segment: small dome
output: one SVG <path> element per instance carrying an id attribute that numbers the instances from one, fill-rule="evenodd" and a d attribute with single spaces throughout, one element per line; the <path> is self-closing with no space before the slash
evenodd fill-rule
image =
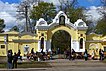
<path id="1" fill-rule="evenodd" d="M 82 27 L 86 27 L 86 24 L 82 19 L 78 19 L 74 24 L 75 26 Z"/>
<path id="2" fill-rule="evenodd" d="M 36 26 L 47 26 L 47 22 L 42 18 L 40 18 L 37 22 Z"/>

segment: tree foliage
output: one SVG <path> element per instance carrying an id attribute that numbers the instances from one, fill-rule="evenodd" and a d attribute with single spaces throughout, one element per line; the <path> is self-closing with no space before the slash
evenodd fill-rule
<path id="1" fill-rule="evenodd" d="M 0 33 L 4 32 L 3 28 L 5 28 L 4 20 L 2 19 L 0 19 Z"/>
<path id="2" fill-rule="evenodd" d="M 10 30 L 11 31 L 15 31 L 19 32 L 19 28 L 17 26 L 13 26 Z"/>
<path id="3" fill-rule="evenodd" d="M 98 34 L 102 34 L 104 37 L 106 34 L 106 11 L 105 13 L 106 5 L 106 0 L 101 0 L 101 2 L 103 5 L 103 11 L 99 11 L 104 15 L 102 20 L 98 21 L 98 23 L 96 27 L 96 31 L 94 31 Z"/>
<path id="4" fill-rule="evenodd" d="M 52 4 L 54 3 L 41 2 L 37 4 L 39 5 L 38 6 L 34 6 L 32 10 L 31 9 L 31 13 L 30 18 L 34 20 L 39 20 L 37 19 L 44 18 L 49 24 L 51 22 L 52 18 L 54 18 L 56 11 L 56 9 L 54 5 Z"/>
<path id="5" fill-rule="evenodd" d="M 102 5 L 106 7 L 106 0 L 101 0 Z"/>
<path id="6" fill-rule="evenodd" d="M 99 21 L 96 27 L 96 33 L 98 34 L 102 34 L 103 36 L 106 35 L 106 19 L 101 19 L 103 20 Z"/>
<path id="7" fill-rule="evenodd" d="M 83 12 L 83 8 L 69 8 L 68 11 L 69 9 L 67 16 L 68 14 L 68 18 L 69 17 L 71 22 L 73 23 L 77 21 L 79 19 L 84 19 L 84 15 L 82 14 Z"/>
<path id="8" fill-rule="evenodd" d="M 78 19 L 84 19 L 83 10 L 83 8 L 82 7 L 78 7 L 77 4 L 77 0 L 59 0 L 60 3 L 59 10 L 61 10 L 65 12 L 72 23 L 76 22 Z"/>

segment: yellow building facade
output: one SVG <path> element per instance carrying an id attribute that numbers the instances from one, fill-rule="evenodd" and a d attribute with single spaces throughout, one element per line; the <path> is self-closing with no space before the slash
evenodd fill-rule
<path id="1" fill-rule="evenodd" d="M 105 55 L 106 55 L 106 36 L 99 35 L 94 33 L 90 33 L 92 34 L 87 35 L 86 44 L 86 48 L 88 49 L 88 53 L 91 55 L 95 54 L 94 55 L 96 59 L 97 58 L 99 57 L 99 50 L 102 49 L 103 50 Z"/>
<path id="2" fill-rule="evenodd" d="M 13 31 L 2 33 L 0 35 L 0 56 L 4 56 L 8 55 L 6 53 L 7 48 L 9 50 L 11 49 L 12 51 L 17 53 L 19 49 L 21 51 L 21 55 L 24 56 L 27 52 L 31 52 L 31 49 L 34 48 L 34 51 L 37 52 L 41 52 L 42 46 L 45 53 L 48 49 L 48 51 L 52 51 L 51 49 L 51 45 L 52 37 L 54 33 L 60 30 L 63 30 L 70 34 L 71 40 L 70 42 L 71 46 L 70 44 L 71 49 L 74 49 L 76 53 L 77 52 L 84 52 L 86 48 L 87 50 L 88 48 L 90 54 L 92 51 L 90 50 L 94 50 L 98 49 L 97 51 L 97 55 L 100 48 L 104 50 L 104 49 L 106 46 L 105 37 L 103 37 L 99 35 L 94 34 L 86 35 L 86 31 L 88 27 L 85 22 L 81 19 L 78 19 L 75 23 L 71 23 L 70 20 L 64 12 L 60 11 L 55 17 L 53 20 L 53 22 L 48 25 L 46 21 L 42 18 L 39 19 L 36 24 L 35 28 L 36 34 L 33 34 L 29 32 L 25 32 L 21 33 Z M 6 41 L 5 36 L 8 35 L 8 42 L 6 43 L 5 41 L 5 39 Z"/>

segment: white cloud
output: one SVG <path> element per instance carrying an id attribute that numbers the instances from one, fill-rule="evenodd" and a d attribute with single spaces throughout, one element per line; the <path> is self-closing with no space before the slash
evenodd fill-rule
<path id="1" fill-rule="evenodd" d="M 100 12 L 102 9 L 102 7 L 99 7 L 91 6 L 88 10 L 84 11 L 84 14 L 87 16 L 86 19 L 93 22 L 94 24 L 92 25 L 96 25 L 97 24 L 97 20 L 98 22 L 103 16 L 104 15 Z"/>
<path id="2" fill-rule="evenodd" d="M 52 3 L 57 6 L 58 5 L 60 5 L 59 0 L 45 0 L 43 1 Z"/>
<path id="3" fill-rule="evenodd" d="M 4 19 L 4 24 L 6 24 L 5 31 L 9 30 L 11 28 L 15 25 L 17 25 L 16 22 L 16 8 L 17 4 L 13 3 L 14 4 L 9 4 L 8 2 L 2 3 L 4 2 L 0 1 L 0 18 L 3 19 Z"/>

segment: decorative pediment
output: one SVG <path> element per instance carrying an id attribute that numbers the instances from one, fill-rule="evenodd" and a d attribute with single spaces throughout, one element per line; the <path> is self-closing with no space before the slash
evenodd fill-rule
<path id="1" fill-rule="evenodd" d="M 69 23 L 69 19 L 68 19 L 66 14 L 62 11 L 60 11 L 53 20 L 53 23 L 59 23 L 59 22 L 62 18 L 63 16 L 65 20 L 65 23 Z"/>
<path id="2" fill-rule="evenodd" d="M 85 22 L 81 19 L 78 19 L 74 24 L 70 22 L 70 20 L 67 16 L 63 11 L 60 11 L 55 17 L 53 20 L 53 22 L 48 25 L 46 21 L 42 18 L 40 18 L 37 22 L 36 27 L 35 25 L 35 29 L 43 30 L 47 30 L 59 25 L 67 26 L 67 27 L 80 30 L 85 30 L 89 27 L 87 27 Z"/>
<path id="3" fill-rule="evenodd" d="M 75 29 L 75 26 L 71 23 L 69 18 L 67 16 L 63 11 L 60 11 L 55 17 L 53 20 L 53 21 L 50 25 L 49 23 L 49 28 L 51 28 L 55 26 L 62 25 L 70 27 Z"/>

